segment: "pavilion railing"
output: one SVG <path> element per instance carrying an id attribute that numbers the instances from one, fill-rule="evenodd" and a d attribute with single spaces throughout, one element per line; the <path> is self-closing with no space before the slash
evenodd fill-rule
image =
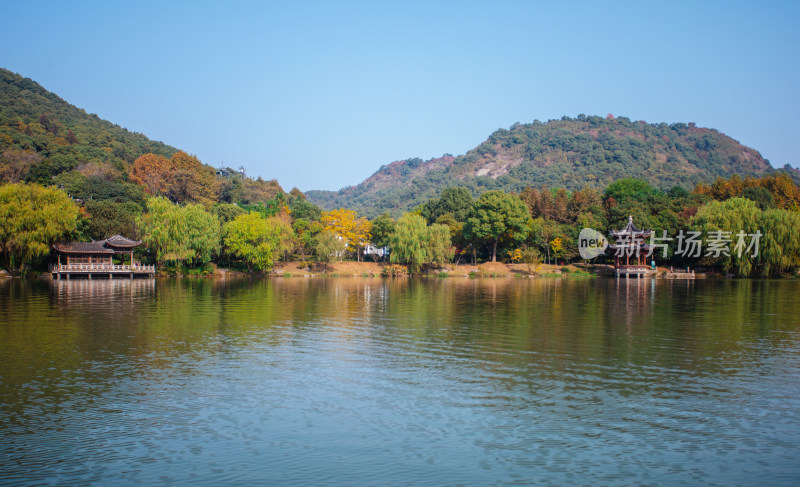
<path id="1" fill-rule="evenodd" d="M 650 266 L 642 265 L 621 265 L 615 267 L 615 271 L 618 275 L 621 274 L 646 273 L 656 272 Z"/>
<path id="2" fill-rule="evenodd" d="M 135 263 L 133 265 L 127 264 L 89 263 L 71 263 L 69 264 L 54 264 L 51 269 L 52 272 L 111 272 L 118 271 L 123 272 L 146 273 L 155 273 L 155 265 L 146 265 Z"/>

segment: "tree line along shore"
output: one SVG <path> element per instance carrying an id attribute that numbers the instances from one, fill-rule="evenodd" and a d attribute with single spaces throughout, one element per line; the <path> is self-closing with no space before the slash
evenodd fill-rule
<path id="1" fill-rule="evenodd" d="M 397 218 L 385 213 L 370 220 L 345 207 L 326 211 L 308 201 L 297 188 L 287 193 L 267 182 L 212 173 L 194 157 L 178 151 L 170 158 L 154 154 L 142 155 L 131 167 L 125 187 L 90 199 L 75 197 L 68 185 L 50 186 L 28 182 L 7 182 L 0 186 L 0 255 L 3 267 L 11 276 L 45 271 L 52 260 L 51 251 L 54 242 L 100 240 L 116 233 L 143 242 L 134 254 L 137 261 L 156 265 L 159 273 L 170 275 L 212 275 L 217 268 L 233 272 L 267 274 L 286 266 L 314 274 L 334 274 L 335 262 L 373 262 L 382 275 L 433 274 L 489 262 L 509 263 L 522 273 L 535 273 L 541 263 L 556 269 L 585 261 L 579 256 L 578 235 L 582 228 L 592 228 L 605 235 L 633 219 L 639 228 L 651 229 L 659 236 L 696 232 L 702 244 L 711 245 L 716 233 L 725 232 L 731 245 L 727 253 L 682 255 L 679 240 L 672 238 L 654 257 L 662 267 L 701 268 L 743 277 L 797 276 L 800 258 L 800 189 L 789 176 L 780 172 L 760 177 L 719 178 L 712 184 L 698 184 L 690 191 L 678 186 L 662 191 L 641 180 L 626 178 L 615 181 L 601 191 L 588 187 L 571 191 L 562 188 L 528 187 L 518 193 L 491 190 L 474 197 L 470 189 L 454 186 Z M 261 197 L 250 195 L 247 203 L 224 203 L 213 197 L 224 183 L 229 191 L 263 191 Z M 760 235 L 757 251 L 733 252 L 736 234 Z"/>

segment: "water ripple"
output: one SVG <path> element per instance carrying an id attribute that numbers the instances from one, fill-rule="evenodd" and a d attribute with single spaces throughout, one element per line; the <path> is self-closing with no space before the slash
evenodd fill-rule
<path id="1" fill-rule="evenodd" d="M 258 281 L 239 283 L 164 281 L 127 287 L 123 283 L 17 284 L 0 288 L 1 339 L 4 361 L 0 368 L 0 475 L 2 485 L 278 484 L 283 485 L 600 485 L 747 484 L 794 485 L 799 481 L 800 325 L 793 311 L 799 283 L 620 283 L 612 281 L 446 280 L 424 281 L 342 280 Z"/>

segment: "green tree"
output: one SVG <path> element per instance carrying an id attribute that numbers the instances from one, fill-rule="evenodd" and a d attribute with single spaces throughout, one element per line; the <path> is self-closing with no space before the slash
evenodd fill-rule
<path id="1" fill-rule="evenodd" d="M 418 272 L 422 265 L 426 263 L 427 259 L 427 251 L 425 243 L 425 234 L 427 227 L 424 218 L 417 214 L 406 213 L 399 218 L 395 227 L 395 231 L 390 238 L 390 245 L 391 249 L 390 260 L 393 263 L 402 263 L 407 265 L 412 272 Z"/>
<path id="2" fill-rule="evenodd" d="M 673 199 L 684 198 L 688 197 L 689 193 L 686 189 L 681 186 L 676 185 L 671 188 L 667 193 L 669 197 Z"/>
<path id="3" fill-rule="evenodd" d="M 146 212 L 137 219 L 137 225 L 142 236 L 142 240 L 148 249 L 155 253 L 157 262 L 161 265 L 168 261 L 177 263 L 204 264 L 210 261 L 212 255 L 220 249 L 220 225 L 217 217 L 204 210 L 201 206 L 192 204 L 182 207 L 162 197 L 148 199 Z"/>
<path id="4" fill-rule="evenodd" d="M 293 219 L 304 219 L 310 222 L 313 221 L 319 221 L 321 217 L 322 213 L 321 209 L 316 205 L 306 200 L 304 196 L 302 197 L 296 196 L 291 199 L 289 206 L 290 212 Z"/>
<path id="5" fill-rule="evenodd" d="M 464 223 L 456 220 L 453 214 L 447 213 L 438 217 L 435 222 L 437 224 L 441 224 L 447 226 L 449 230 L 452 242 L 459 247 L 463 246 L 463 231 Z"/>
<path id="6" fill-rule="evenodd" d="M 751 186 L 742 190 L 741 197 L 748 199 L 756 203 L 757 207 L 762 210 L 767 210 L 776 207 L 775 199 L 771 192 L 763 187 Z"/>
<path id="7" fill-rule="evenodd" d="M 426 225 L 424 218 L 416 214 L 406 213 L 398 220 L 389 242 L 391 249 L 390 262 L 406 264 L 411 272 L 418 272 L 424 265 L 441 265 L 453 258 L 453 250 L 451 245 L 449 228 L 445 225 L 435 224 L 430 227 Z"/>
<path id="8" fill-rule="evenodd" d="M 759 227 L 763 233 L 760 244 L 759 253 L 759 262 L 762 268 L 762 273 L 767 276 L 798 268 L 800 264 L 800 220 L 800 212 L 781 209 L 769 209 L 762 213 Z"/>
<path id="9" fill-rule="evenodd" d="M 675 215 L 670 204 L 669 198 L 661 192 L 653 191 L 649 193 L 635 193 L 639 195 L 617 199 L 611 197 L 605 200 L 607 211 L 607 220 L 612 229 L 620 229 L 624 227 L 631 215 L 638 227 L 646 229 L 667 230 L 673 228 Z"/>
<path id="10" fill-rule="evenodd" d="M 75 231 L 77 226 L 79 210 L 70 198 L 64 192 L 53 187 L 49 188 L 34 184 L 19 183 L 0 185 L 0 250 L 3 260 L 3 267 L 11 273 L 19 270 L 24 273 L 27 265 L 48 255 L 51 244 Z"/>
<path id="11" fill-rule="evenodd" d="M 608 186 L 604 193 L 604 199 L 612 198 L 618 201 L 632 200 L 639 201 L 645 201 L 649 196 L 659 192 L 645 181 L 633 178 L 623 178 L 615 181 Z"/>
<path id="12" fill-rule="evenodd" d="M 527 224 L 529 217 L 528 209 L 519 197 L 499 191 L 488 191 L 481 196 L 472 209 L 464 227 L 465 236 L 469 239 L 487 240 L 491 246 L 492 262 L 496 262 L 497 249 L 501 242 L 512 244 L 523 241 L 527 234 L 528 229 Z"/>
<path id="13" fill-rule="evenodd" d="M 712 255 L 708 257 L 709 262 L 721 265 L 725 271 L 735 271 L 738 275 L 745 276 L 750 275 L 758 259 L 753 257 L 751 253 L 744 252 L 739 256 L 731 250 L 739 232 L 746 234 L 755 234 L 760 228 L 762 213 L 753 201 L 739 197 L 721 201 L 712 201 L 700 208 L 692 221 L 691 225 L 694 229 L 702 232 L 704 239 L 703 248 L 708 249 L 710 240 L 714 239 L 716 232 L 730 232 L 726 235 L 733 241 L 728 246 L 727 256 L 722 253 L 718 256 Z"/>
<path id="14" fill-rule="evenodd" d="M 323 230 L 322 224 L 318 221 L 311 221 L 301 218 L 292 218 L 292 227 L 295 236 L 294 241 L 294 252 L 300 255 L 303 260 L 310 254 L 314 253 L 317 243 L 317 238 Z"/>
<path id="15" fill-rule="evenodd" d="M 716 231 L 729 232 L 726 236 L 730 241 L 728 245 L 728 255 L 710 256 L 705 259 L 709 262 L 720 265 L 727 271 L 733 272 L 741 276 L 749 276 L 759 272 L 765 276 L 776 275 L 800 266 L 800 234 L 797 230 L 800 226 L 800 213 L 792 210 L 773 208 L 762 211 L 756 202 L 748 198 L 734 197 L 723 201 L 712 200 L 700 208 L 690 222 L 690 228 L 704 232 L 704 244 L 708 244 L 710 238 L 717 236 Z M 756 233 L 760 234 L 757 247 L 749 248 Z M 738 248 L 740 231 L 743 237 L 743 245 Z"/>
<path id="16" fill-rule="evenodd" d="M 159 265 L 163 265 L 167 261 L 181 260 L 185 257 L 180 251 L 180 237 L 177 229 L 173 222 L 177 218 L 173 215 L 178 207 L 162 197 L 158 197 L 147 200 L 147 211 L 138 218 L 136 223 L 146 248 L 154 254 Z"/>
<path id="17" fill-rule="evenodd" d="M 318 261 L 322 262 L 326 264 L 330 263 L 335 257 L 342 256 L 347 246 L 345 240 L 331 230 L 324 230 L 317 236 L 314 250 Z"/>
<path id="18" fill-rule="evenodd" d="M 84 230 L 93 240 L 101 240 L 114 235 L 121 235 L 131 238 L 135 238 L 137 234 L 136 229 L 136 218 L 142 214 L 142 207 L 137 203 L 130 201 L 121 203 L 111 200 L 90 200 L 85 203 L 85 209 L 89 216 Z"/>
<path id="19" fill-rule="evenodd" d="M 292 234 L 292 228 L 284 221 L 277 217 L 263 218 L 256 213 L 249 213 L 238 217 L 225 225 L 223 230 L 225 247 L 230 254 L 243 260 L 247 266 L 249 271 L 268 271 L 272 269 L 275 262 L 286 249 L 286 238 Z"/>
<path id="20" fill-rule="evenodd" d="M 228 203 L 219 203 L 214 206 L 212 210 L 213 214 L 216 215 L 222 225 L 228 222 L 233 220 L 237 217 L 247 212 L 241 208 L 237 205 L 232 204 Z"/>
<path id="21" fill-rule="evenodd" d="M 448 187 L 443 190 L 440 198 L 432 199 L 423 204 L 420 210 L 420 214 L 430 223 L 434 223 L 440 216 L 447 214 L 451 214 L 456 221 L 463 222 L 466 218 L 473 205 L 474 201 L 472 194 L 467 188 L 459 187 Z"/>
<path id="22" fill-rule="evenodd" d="M 372 220 L 370 239 L 372 244 L 377 247 L 384 247 L 388 246 L 391 235 L 394 231 L 396 223 L 387 212 Z"/>
<path id="23" fill-rule="evenodd" d="M 220 221 L 216 216 L 203 209 L 200 205 L 194 204 L 189 204 L 181 209 L 181 215 L 185 228 L 185 237 L 187 241 L 189 261 L 192 265 L 199 263 L 204 265 L 211 261 L 213 255 L 218 254 L 220 249 L 221 231 Z"/>
<path id="24" fill-rule="evenodd" d="M 450 230 L 447 225 L 439 224 L 433 224 L 427 228 L 426 236 L 427 252 L 427 264 L 441 266 L 452 260 L 454 255 L 454 249 L 451 242 Z"/>

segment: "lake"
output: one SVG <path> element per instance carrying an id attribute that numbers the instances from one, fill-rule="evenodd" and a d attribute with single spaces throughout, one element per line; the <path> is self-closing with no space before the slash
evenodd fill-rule
<path id="1" fill-rule="evenodd" d="M 294 278 L 232 281 L 196 280 L 0 281 L 0 484 L 5 485 L 482 485 L 797 485 L 800 481 L 800 281 L 741 280 L 697 281 L 586 279 L 459 279 Z"/>

